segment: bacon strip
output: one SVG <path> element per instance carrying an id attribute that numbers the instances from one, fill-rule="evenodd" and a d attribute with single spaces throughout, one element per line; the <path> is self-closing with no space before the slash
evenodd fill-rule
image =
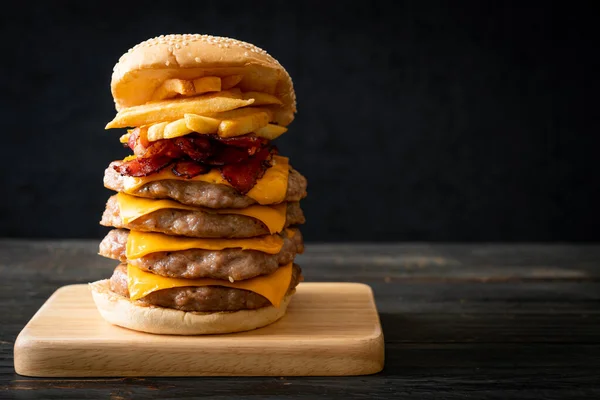
<path id="1" fill-rule="evenodd" d="M 171 170 L 175 175 L 189 179 L 208 172 L 212 166 L 220 167 L 221 176 L 241 193 L 246 194 L 264 174 L 266 169 L 270 167 L 273 154 L 277 151 L 275 147 L 269 145 L 269 140 L 250 135 L 228 138 L 223 138 L 216 135 L 201 135 L 196 133 L 173 139 L 164 139 L 149 143 L 142 128 L 136 128 L 131 133 L 128 144 L 138 158 L 119 164 L 114 167 L 121 175 L 140 177 L 147 176 L 158 171 L 173 163 Z"/>
<path id="2" fill-rule="evenodd" d="M 147 139 L 147 128 L 141 128 L 139 127 L 132 130 L 129 137 L 128 144 L 129 148 L 134 151 L 134 154 L 138 155 L 143 154 L 150 145 L 150 143 Z"/>
<path id="3" fill-rule="evenodd" d="M 263 147 L 268 144 L 268 140 L 260 137 L 254 136 L 244 136 L 232 137 L 226 138 L 215 135 L 211 135 L 212 138 L 217 141 L 226 145 L 245 148 L 256 147 Z"/>
<path id="4" fill-rule="evenodd" d="M 249 158 L 245 162 L 236 164 L 227 164 L 220 168 L 222 177 L 228 181 L 236 190 L 242 194 L 245 194 L 251 190 L 255 185 L 258 179 L 262 178 L 267 169 L 271 166 L 272 155 L 276 153 L 276 148 L 272 147 L 265 147 L 259 151 L 253 156 Z"/>
<path id="5" fill-rule="evenodd" d="M 145 158 L 137 158 L 120 164 L 114 165 L 114 169 L 122 175 L 137 177 L 143 177 L 159 171 L 171 163 L 172 159 L 168 157 L 160 156 L 159 157 Z"/>
<path id="6" fill-rule="evenodd" d="M 213 156 L 209 159 L 205 161 L 208 165 L 219 166 L 230 164 L 235 164 L 246 161 L 250 157 L 249 153 L 245 150 L 234 147 L 224 146 L 220 146 L 220 147 Z"/>
<path id="7" fill-rule="evenodd" d="M 208 166 L 191 161 L 178 161 L 172 166 L 172 171 L 176 176 L 183 177 L 190 179 L 198 175 L 203 174 L 209 172 L 210 168 Z"/>
<path id="8" fill-rule="evenodd" d="M 174 143 L 182 152 L 195 161 L 205 161 L 215 152 L 215 148 L 211 144 L 210 140 L 208 138 L 200 137 L 194 137 L 188 138 L 184 137 L 180 137 L 175 139 Z"/>
<path id="9" fill-rule="evenodd" d="M 173 159 L 183 157 L 183 153 L 175 143 L 170 140 L 160 140 L 150 144 L 143 152 L 142 154 L 135 154 L 141 158 L 164 157 L 168 157 Z"/>
<path id="10" fill-rule="evenodd" d="M 136 142 L 138 141 L 139 135 L 139 128 L 137 128 L 132 131 L 131 132 L 129 136 L 127 146 L 133 151 L 135 150 Z"/>

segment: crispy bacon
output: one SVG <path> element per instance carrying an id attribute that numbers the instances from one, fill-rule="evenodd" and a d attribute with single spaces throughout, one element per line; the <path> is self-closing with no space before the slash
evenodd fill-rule
<path id="1" fill-rule="evenodd" d="M 145 158 L 138 158 L 115 165 L 113 168 L 122 175 L 137 177 L 143 177 L 159 171 L 171 163 L 172 159 L 168 157 L 158 156 L 159 157 Z"/>
<path id="2" fill-rule="evenodd" d="M 130 132 L 130 133 L 127 144 L 130 149 L 134 151 L 137 140 L 139 136 L 139 129 L 137 128 Z"/>
<path id="3" fill-rule="evenodd" d="M 265 140 L 257 137 L 229 138 L 220 138 L 215 135 L 204 135 L 193 134 L 175 139 L 176 145 L 192 160 L 215 166 L 220 166 L 228 164 L 244 162 L 250 156 L 256 153 L 260 148 L 269 142 Z"/>
<path id="4" fill-rule="evenodd" d="M 235 164 L 246 161 L 250 156 L 246 150 L 233 147 L 225 146 L 220 146 L 220 147 L 213 156 L 209 159 L 205 161 L 208 164 L 215 166 L 220 166 L 230 164 Z"/>
<path id="5" fill-rule="evenodd" d="M 179 148 L 181 152 L 185 154 L 190 158 L 195 161 L 204 161 L 208 159 L 215 151 L 215 147 L 211 145 L 211 143 L 208 138 L 200 137 L 199 136 L 190 138 L 182 137 L 176 138 L 174 141 L 175 145 Z"/>
<path id="6" fill-rule="evenodd" d="M 143 177 L 159 171 L 172 163 L 171 170 L 175 175 L 189 179 L 195 176 L 206 173 L 213 167 L 219 167 L 222 177 L 241 193 L 246 194 L 264 174 L 266 169 L 270 167 L 273 154 L 277 152 L 276 147 L 270 146 L 268 140 L 251 135 L 228 138 L 223 138 L 216 135 L 202 135 L 195 133 L 173 139 L 164 139 L 153 142 L 148 142 L 142 127 L 132 130 L 127 144 L 134 152 L 136 159 L 116 165 L 115 170 L 125 176 Z"/>
<path id="7" fill-rule="evenodd" d="M 268 140 L 260 137 L 254 136 L 242 136 L 225 138 L 215 135 L 211 135 L 212 139 L 218 141 L 226 145 L 237 147 L 247 148 L 256 147 L 263 147 L 268 144 Z"/>
<path id="8" fill-rule="evenodd" d="M 151 145 L 147 138 L 147 128 L 139 128 L 139 127 L 132 130 L 129 137 L 128 142 L 128 147 L 133 150 L 136 155 L 142 154 L 147 150 L 145 149 Z"/>
<path id="9" fill-rule="evenodd" d="M 210 167 L 193 161 L 178 161 L 172 166 L 172 171 L 176 176 L 183 177 L 190 179 L 198 175 L 203 174 L 209 172 Z"/>
<path id="10" fill-rule="evenodd" d="M 236 164 L 227 164 L 220 168 L 222 177 L 228 181 L 238 192 L 245 194 L 251 190 L 259 179 L 263 176 L 265 172 L 271 165 L 272 156 L 278 151 L 273 147 L 265 147 L 256 153 L 254 156 L 250 157 L 244 162 Z"/>
<path id="11" fill-rule="evenodd" d="M 135 154 L 141 158 L 150 158 L 160 156 L 172 158 L 180 158 L 183 154 L 181 150 L 177 147 L 175 143 L 170 140 L 157 140 L 159 141 L 152 142 L 145 150 L 142 154 Z"/>
<path id="12" fill-rule="evenodd" d="M 242 148 L 246 150 L 248 155 L 253 155 L 257 152 L 262 148 L 268 145 L 269 141 L 266 139 L 255 136 L 243 136 L 227 138 L 224 138 L 213 135 L 218 142 L 230 147 L 232 146 L 236 148 Z"/>

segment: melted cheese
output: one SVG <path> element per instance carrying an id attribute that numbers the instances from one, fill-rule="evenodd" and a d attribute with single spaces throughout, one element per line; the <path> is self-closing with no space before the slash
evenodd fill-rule
<path id="1" fill-rule="evenodd" d="M 127 281 L 131 300 L 137 300 L 151 293 L 156 291 L 178 287 L 222 286 L 239 289 L 243 289 L 251 291 L 261 295 L 270 301 L 274 306 L 278 307 L 287 292 L 292 276 L 292 263 L 287 265 L 280 267 L 274 272 L 268 275 L 263 275 L 250 279 L 233 282 L 224 280 L 208 279 L 184 279 L 168 278 L 150 273 L 128 264 L 127 271 Z"/>
<path id="2" fill-rule="evenodd" d="M 260 220 L 269 230 L 271 234 L 282 232 L 286 221 L 287 207 L 287 203 L 280 203 L 272 206 L 260 205 L 253 205 L 243 209 L 226 209 L 216 211 L 220 214 L 236 214 L 248 216 Z"/>
<path id="3" fill-rule="evenodd" d="M 162 209 L 175 209 L 196 211 L 196 207 L 189 206 L 170 200 L 160 200 L 137 197 L 122 193 L 118 193 L 116 196 L 119 207 L 119 214 L 122 221 L 127 224 L 143 216 Z"/>
<path id="4" fill-rule="evenodd" d="M 264 175 L 246 195 L 262 205 L 269 204 L 275 204 L 283 202 L 286 196 L 288 182 L 289 168 L 288 159 L 280 156 L 274 156 L 272 168 L 267 169 Z M 218 169 L 214 168 L 206 174 L 199 175 L 189 179 L 179 177 L 172 173 L 171 169 L 166 168 L 156 173 L 152 174 L 146 177 L 123 177 L 124 181 L 124 193 L 135 194 L 135 190 L 148 183 L 161 180 L 176 180 L 204 182 L 231 186 L 221 175 Z"/>
<path id="5" fill-rule="evenodd" d="M 129 234 L 126 246 L 126 255 L 128 259 L 135 259 L 152 253 L 166 251 L 166 252 L 179 251 L 191 249 L 217 250 L 221 250 L 229 248 L 240 248 L 243 250 L 255 250 L 270 254 L 278 254 L 283 245 L 283 239 L 278 235 L 269 235 L 257 237 L 236 239 L 206 238 L 193 238 L 177 236 L 172 236 L 159 233 L 141 232 L 132 230 Z"/>
<path id="6" fill-rule="evenodd" d="M 220 214 L 235 214 L 248 216 L 257 219 L 267 226 L 271 234 L 281 232 L 285 224 L 287 207 L 285 203 L 270 206 L 266 205 L 253 205 L 243 209 L 209 209 L 190 206 L 182 204 L 172 200 L 160 199 L 150 199 L 133 196 L 123 193 L 116 194 L 120 212 L 120 217 L 125 224 L 129 223 L 140 217 L 162 209 L 174 209 L 196 211 L 201 211 Z"/>

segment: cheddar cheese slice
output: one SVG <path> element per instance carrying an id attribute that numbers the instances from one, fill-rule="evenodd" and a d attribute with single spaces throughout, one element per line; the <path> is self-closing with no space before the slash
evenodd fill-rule
<path id="1" fill-rule="evenodd" d="M 264 176 L 256 182 L 256 184 L 246 195 L 262 205 L 282 203 L 285 199 L 287 190 L 289 170 L 289 162 L 286 157 L 274 156 L 272 167 L 266 170 Z M 232 186 L 221 175 L 218 169 L 214 168 L 206 174 L 199 175 L 189 179 L 175 175 L 168 167 L 158 172 L 145 177 L 133 177 L 127 176 L 123 177 L 124 181 L 124 192 L 130 194 L 135 194 L 135 190 L 148 183 L 161 180 L 175 180 L 204 182 Z"/>
<path id="2" fill-rule="evenodd" d="M 270 235 L 248 238 L 229 239 L 211 238 L 193 238 L 167 235 L 153 232 L 142 232 L 132 230 L 129 234 L 126 246 L 126 257 L 129 259 L 135 259 L 153 253 L 167 251 L 165 252 L 179 251 L 191 249 L 220 250 L 231 248 L 240 248 L 243 250 L 254 250 L 263 252 L 269 254 L 278 254 L 283 245 L 283 239 L 278 235 Z"/>
<path id="3" fill-rule="evenodd" d="M 131 300 L 137 300 L 144 297 L 153 292 L 161 290 L 179 287 L 223 286 L 232 288 L 248 290 L 261 295 L 270 301 L 275 307 L 279 307 L 282 300 L 287 292 L 292 276 L 292 263 L 287 265 L 280 267 L 274 272 L 268 275 L 263 275 L 250 279 L 233 282 L 224 280 L 210 279 L 185 279 L 169 278 L 149 273 L 129 264 L 127 267 L 127 280 L 129 292 Z"/>
<path id="4" fill-rule="evenodd" d="M 271 234 L 281 232 L 285 226 L 287 208 L 286 203 L 282 203 L 274 205 L 254 205 L 241 209 L 210 209 L 190 206 L 182 204 L 172 200 L 162 199 L 152 199 L 133 196 L 123 193 L 116 194 L 120 212 L 120 217 L 123 222 L 127 224 L 143 216 L 162 209 L 174 209 L 194 211 L 201 211 L 220 214 L 235 214 L 248 216 L 257 219 L 267 226 Z"/>

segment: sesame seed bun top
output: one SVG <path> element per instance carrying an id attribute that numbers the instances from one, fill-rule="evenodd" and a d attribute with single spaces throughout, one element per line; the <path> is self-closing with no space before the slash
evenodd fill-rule
<path id="1" fill-rule="evenodd" d="M 214 76 L 223 77 L 233 75 L 243 75 L 242 81 L 238 85 L 242 91 L 257 91 L 264 92 L 277 96 L 283 103 L 282 109 L 275 114 L 275 121 L 282 125 L 286 126 L 293 120 L 296 109 L 296 100 L 292 80 L 282 65 L 265 51 L 249 43 L 229 38 L 195 34 L 175 34 L 156 37 L 137 44 L 121 57 L 114 68 L 111 83 L 111 91 L 118 111 L 128 107 L 144 104 L 149 101 L 156 88 L 165 80 L 170 78 L 193 79 L 204 76 Z"/>

